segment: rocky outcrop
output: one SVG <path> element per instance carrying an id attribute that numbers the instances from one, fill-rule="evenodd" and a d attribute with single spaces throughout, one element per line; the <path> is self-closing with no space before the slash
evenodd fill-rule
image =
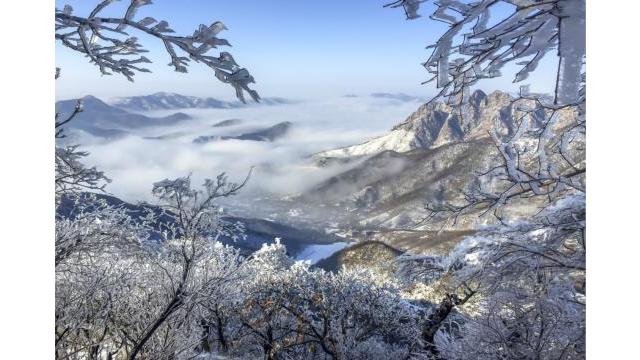
<path id="1" fill-rule="evenodd" d="M 444 102 L 433 102 L 422 105 L 404 121 L 392 128 L 389 133 L 357 145 L 325 151 L 314 155 L 316 160 L 324 160 L 332 158 L 345 158 L 376 154 L 386 150 L 390 150 L 401 153 L 417 149 L 432 149 L 447 144 L 462 142 L 489 137 L 489 130 L 493 129 L 506 137 L 514 132 L 519 119 L 524 113 L 521 107 L 514 105 L 514 98 L 506 92 L 496 91 L 488 95 L 480 90 L 475 90 L 469 97 L 465 104 L 458 109 Z M 533 109 L 533 120 L 535 124 L 541 124 L 546 115 L 545 110 L 532 101 L 523 101 L 519 103 Z M 572 118 L 572 114 L 565 110 L 559 116 L 566 118 Z"/>

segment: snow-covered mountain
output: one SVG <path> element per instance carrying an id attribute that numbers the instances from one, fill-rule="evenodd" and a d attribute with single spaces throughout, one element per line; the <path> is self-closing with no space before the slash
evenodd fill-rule
<path id="1" fill-rule="evenodd" d="M 335 163 L 352 163 L 351 167 L 318 184 L 296 198 L 302 203 L 319 205 L 328 211 L 342 211 L 337 228 L 354 230 L 355 238 L 362 240 L 381 240 L 401 250 L 424 251 L 440 251 L 448 249 L 461 238 L 475 231 L 484 224 L 496 220 L 489 217 L 480 218 L 478 213 L 459 218 L 454 228 L 442 228 L 446 225 L 435 220 L 424 222 L 428 214 L 424 204 L 456 204 L 463 200 L 464 192 L 479 184 L 477 174 L 483 173 L 501 163 L 499 153 L 489 134 L 489 130 L 496 130 L 499 137 L 507 137 L 513 133 L 523 110 L 514 104 L 512 96 L 503 92 L 494 92 L 488 95 L 481 91 L 475 91 L 464 106 L 462 112 L 453 111 L 451 106 L 441 102 L 422 105 L 404 121 L 391 129 L 389 133 L 358 145 L 327 151 L 314 155 L 319 165 Z M 533 113 L 533 132 L 539 131 L 545 116 L 544 109 L 536 107 L 534 100 L 525 104 Z M 554 127 L 569 127 L 577 118 L 571 110 L 560 110 L 555 113 L 559 118 Z M 535 204 L 530 201 L 525 204 L 514 203 L 509 210 L 514 216 L 528 216 L 527 212 L 536 211 Z"/>
<path id="2" fill-rule="evenodd" d="M 184 96 L 180 94 L 164 92 L 158 92 L 150 95 L 115 98 L 111 103 L 114 106 L 124 109 L 134 111 L 168 110 L 196 108 L 203 109 L 225 109 L 248 106 L 238 101 L 225 101 L 209 97 Z M 272 105 L 286 104 L 292 102 L 286 99 L 273 97 L 275 98 L 269 98 L 261 99 L 261 104 Z"/>
<path id="3" fill-rule="evenodd" d="M 416 149 L 430 149 L 450 143 L 460 142 L 487 137 L 490 129 L 494 128 L 507 135 L 514 131 L 514 120 L 519 110 L 512 105 L 513 97 L 504 92 L 496 91 L 488 95 L 480 90 L 475 90 L 471 95 L 461 111 L 457 111 L 451 106 L 443 102 L 433 102 L 422 105 L 404 121 L 391 129 L 389 133 L 372 139 L 360 144 L 321 152 L 315 155 L 315 159 L 340 158 L 345 158 L 376 154 L 386 150 L 390 150 L 401 153 Z M 544 111 L 541 107 L 538 112 L 540 120 L 544 115 Z"/>

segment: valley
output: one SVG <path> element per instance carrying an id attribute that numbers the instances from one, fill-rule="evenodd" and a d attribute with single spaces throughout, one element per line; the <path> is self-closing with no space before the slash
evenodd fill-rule
<path id="1" fill-rule="evenodd" d="M 343 265 L 381 266 L 401 253 L 444 254 L 465 237 L 498 220 L 492 216 L 480 216 L 480 211 L 455 219 L 430 217 L 429 205 L 460 203 L 468 190 L 477 185 L 477 176 L 498 165 L 499 153 L 489 134 L 492 129 L 505 139 L 516 131 L 519 109 L 512 106 L 512 98 L 508 93 L 496 92 L 488 94 L 476 89 L 469 97 L 461 112 L 442 102 L 421 104 L 416 97 L 373 94 L 367 98 L 369 108 L 363 118 L 382 108 L 390 109 L 399 114 L 410 108 L 414 109 L 404 121 L 397 121 L 385 131 L 383 126 L 372 126 L 373 135 L 358 143 L 357 136 L 332 138 L 332 134 L 322 134 L 327 124 L 300 116 L 298 121 L 275 118 L 273 114 L 283 110 L 297 114 L 296 101 L 278 98 L 261 105 L 243 106 L 237 103 L 165 93 L 118 99 L 107 102 L 88 96 L 83 99 L 84 110 L 71 129 L 72 139 L 83 139 L 91 152 L 116 151 L 123 146 L 136 146 L 136 153 L 179 151 L 180 167 L 170 168 L 171 160 L 154 166 L 160 170 L 144 186 L 163 177 L 180 176 L 190 172 L 197 183 L 212 171 L 225 171 L 239 179 L 252 167 L 253 174 L 245 189 L 236 197 L 221 200 L 220 205 L 225 217 L 244 224 L 247 237 L 242 241 L 224 241 L 251 253 L 265 243 L 281 241 L 294 258 L 334 270 Z M 142 156 L 135 164 L 118 164 L 113 170 L 104 156 L 95 158 L 97 166 L 117 175 L 114 186 L 120 178 L 136 178 L 131 169 L 148 166 L 156 160 Z M 558 126 L 567 126 L 576 118 L 568 112 L 559 114 Z M 134 196 L 124 195 L 123 200 L 134 203 L 147 197 L 135 188 Z M 55 104 L 61 113 L 69 112 L 75 101 L 62 101 Z M 510 210 L 514 216 L 529 216 L 536 208 L 530 206 L 521 214 L 516 206 Z M 534 106 L 530 111 L 542 121 L 546 113 Z M 341 102 L 363 101 L 361 96 L 342 97 Z M 300 145 L 300 137 L 314 133 L 318 136 Z M 113 196 L 123 196 L 116 185 Z M 392 122 L 388 117 L 379 124 Z"/>

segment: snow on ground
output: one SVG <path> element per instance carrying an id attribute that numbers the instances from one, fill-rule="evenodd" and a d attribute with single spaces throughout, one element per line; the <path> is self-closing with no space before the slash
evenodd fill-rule
<path id="1" fill-rule="evenodd" d="M 329 257 L 336 252 L 345 248 L 350 244 L 347 242 L 337 242 L 330 244 L 316 245 L 312 245 L 304 249 L 296 258 L 296 260 L 309 260 L 313 264 L 314 264 L 321 260 Z"/>

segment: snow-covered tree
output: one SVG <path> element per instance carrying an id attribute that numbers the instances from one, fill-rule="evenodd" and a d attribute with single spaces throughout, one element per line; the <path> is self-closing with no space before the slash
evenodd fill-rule
<path id="1" fill-rule="evenodd" d="M 472 1 L 444 0 L 432 3 L 437 8 L 429 18 L 450 25 L 431 47 L 433 52 L 424 65 L 441 91 L 432 101 L 444 98 L 457 105 L 463 118 L 467 111 L 470 87 L 479 85 L 483 79 L 502 76 L 502 70 L 509 66 L 519 68 L 513 82 L 522 82 L 520 93 L 510 106 L 516 110 L 515 131 L 504 134 L 495 129 L 489 133 L 501 155 L 500 164 L 490 169 L 479 169 L 482 174 L 475 188 L 465 193 L 466 203 L 428 207 L 435 212 L 446 212 L 456 215 L 480 208 L 499 217 L 497 210 L 506 203 L 515 199 L 531 198 L 552 200 L 574 190 L 584 192 L 585 158 L 584 154 L 586 98 L 585 81 L 585 0 L 490 0 Z M 530 93 L 529 86 L 524 83 L 532 73 L 536 71 L 541 59 L 557 57 L 555 88 L 553 96 Z M 399 0 L 386 6 L 403 7 L 409 19 L 418 19 L 420 7 L 427 0 Z"/>
<path id="2" fill-rule="evenodd" d="M 56 267 L 72 258 L 82 261 L 96 253 L 119 253 L 128 249 L 139 247 L 141 242 L 148 237 L 149 228 L 145 221 L 135 221 L 126 209 L 121 206 L 110 205 L 104 198 L 98 198 L 95 194 L 85 193 L 83 194 L 68 194 L 58 210 L 55 226 L 55 263 Z"/>
<path id="3" fill-rule="evenodd" d="M 219 174 L 215 180 L 206 179 L 201 189 L 192 189 L 190 176 L 178 178 L 173 180 L 165 179 L 154 184 L 152 193 L 160 202 L 159 206 L 164 210 L 163 214 L 165 219 L 161 224 L 164 238 L 191 238 L 202 236 L 215 238 L 223 233 L 235 239 L 233 229 L 242 231 L 241 224 L 230 224 L 220 221 L 220 209 L 216 203 L 218 199 L 232 196 L 237 194 L 249 180 L 251 174 L 251 170 L 242 183 L 229 182 L 226 173 Z"/>
<path id="4" fill-rule="evenodd" d="M 78 149 L 79 145 L 57 145 L 55 149 L 55 193 L 56 205 L 60 204 L 64 197 L 74 194 L 80 191 L 102 191 L 106 185 L 110 180 L 105 176 L 103 172 L 98 170 L 94 167 L 88 168 L 80 161 L 89 154 Z M 62 139 L 66 137 L 63 131 L 65 125 L 74 119 L 79 113 L 83 111 L 82 103 L 79 99 L 72 113 L 63 118 L 63 114 L 55 113 L 55 136 L 56 140 Z"/>
<path id="5" fill-rule="evenodd" d="M 206 331 L 208 322 L 214 313 L 212 298 L 226 303 L 237 280 L 237 270 L 242 260 L 237 249 L 215 242 L 220 233 L 236 239 L 242 236 L 242 226 L 221 222 L 215 200 L 236 194 L 244 184 L 229 183 L 224 174 L 205 182 L 202 190 L 191 189 L 189 177 L 162 181 L 154 185 L 153 193 L 160 202 L 159 208 L 144 204 L 135 212 L 123 205 L 112 205 L 103 197 L 91 194 L 85 191 L 102 191 L 109 180 L 101 171 L 85 166 L 81 161 L 89 154 L 79 150 L 77 145 L 57 144 L 56 149 L 56 357 L 61 359 L 134 358 L 172 359 L 188 358 L 209 352 Z M 189 60 L 203 63 L 213 69 L 217 79 L 233 86 L 239 99 L 244 102 L 244 90 L 257 102 L 260 96 L 247 86 L 254 81 L 246 69 L 239 67 L 229 53 L 223 52 L 217 57 L 207 54 L 211 49 L 228 43 L 216 35 L 226 27 L 218 21 L 209 26 L 201 25 L 192 36 L 182 37 L 169 35 L 173 32 L 165 21 L 157 21 L 149 17 L 136 21 L 134 17 L 139 7 L 147 5 L 152 1 L 131 1 L 122 18 L 99 17 L 99 13 L 114 1 L 100 1 L 87 17 L 75 15 L 68 4 L 63 10 L 56 10 L 56 40 L 65 46 L 86 56 L 105 74 L 118 73 L 131 80 L 136 72 L 148 72 L 140 65 L 151 61 L 140 54 L 147 52 L 124 29 L 145 33 L 163 42 L 176 71 L 186 72 Z M 71 114 L 56 114 L 56 139 L 65 138 L 64 127 L 84 109 L 80 100 Z M 151 239 L 151 234 L 160 235 L 160 241 Z M 177 51 L 182 51 L 190 57 L 179 56 Z M 61 75 L 57 67 L 56 80 Z"/>
<path id="6" fill-rule="evenodd" d="M 56 319 L 57 353 L 59 358 L 95 358 L 99 357 L 168 359 L 173 358 L 188 358 L 207 351 L 203 344 L 204 325 L 211 316 L 211 298 L 221 298 L 228 295 L 239 280 L 239 267 L 242 261 L 238 250 L 215 241 L 218 228 L 218 214 L 212 202 L 215 197 L 232 195 L 242 185 L 228 184 L 224 176 L 219 176 L 216 182 L 207 179 L 203 191 L 192 189 L 187 178 L 161 181 L 154 188 L 154 194 L 177 215 L 151 208 L 134 221 L 126 210 L 103 204 L 99 207 L 85 200 L 73 208 L 74 212 L 58 222 L 56 257 L 56 290 L 57 300 Z M 169 227 L 173 232 L 165 232 L 161 242 L 151 240 L 148 233 L 158 223 L 162 224 L 161 231 Z"/>
<path id="7" fill-rule="evenodd" d="M 575 194 L 558 200 L 531 219 L 511 222 L 490 227 L 464 240 L 446 256 L 407 256 L 402 262 L 404 274 L 410 281 L 422 282 L 437 290 L 435 297 L 442 296 L 437 315 L 423 334 L 426 340 L 431 342 L 430 351 L 447 359 L 482 358 L 495 359 L 536 358 L 547 359 L 584 357 L 585 301 L 586 274 L 585 257 L 586 247 L 584 235 L 585 225 L 584 195 Z M 452 333 L 449 329 L 454 314 L 459 315 L 455 321 L 456 332 Z"/>
<path id="8" fill-rule="evenodd" d="M 501 222 L 462 242 L 447 256 L 405 256 L 402 262 L 402 271 L 410 281 L 419 281 L 435 289 L 432 296 L 441 298 L 437 309 L 423 325 L 423 341 L 433 358 L 459 359 L 584 358 L 585 300 L 585 155 L 585 0 L 489 0 L 471 1 L 441 0 L 434 3 L 436 9 L 431 18 L 448 24 L 449 28 L 432 47 L 433 51 L 425 66 L 441 90 L 436 98 L 445 97 L 464 114 L 469 88 L 484 79 L 500 76 L 506 65 L 520 66 L 513 82 L 525 81 L 545 56 L 557 56 L 557 74 L 553 96 L 531 94 L 526 86 L 521 87 L 520 96 L 511 103 L 517 114 L 515 131 L 504 133 L 494 130 L 489 133 L 499 152 L 498 165 L 489 169 L 479 169 L 481 173 L 473 187 L 466 192 L 462 203 L 427 205 L 431 215 L 453 218 L 467 214 L 492 214 Z M 418 19 L 421 4 L 428 1 L 399 0 L 387 6 L 404 8 L 408 19 Z M 525 220 L 512 220 L 508 207 L 518 205 L 538 209 L 537 214 Z"/>
<path id="9" fill-rule="evenodd" d="M 237 317 L 248 336 L 244 341 L 255 357 L 263 356 L 268 359 L 292 358 L 299 359 L 383 359 L 395 356 L 406 358 L 415 350 L 419 333 L 415 308 L 400 297 L 398 288 L 390 284 L 386 284 L 376 274 L 366 270 L 355 270 L 332 273 L 310 268 L 307 262 L 295 262 L 287 257 L 283 245 L 277 244 L 265 245 L 246 262 L 246 269 L 251 274 L 244 283 L 244 295 L 239 297 L 236 307 Z"/>

